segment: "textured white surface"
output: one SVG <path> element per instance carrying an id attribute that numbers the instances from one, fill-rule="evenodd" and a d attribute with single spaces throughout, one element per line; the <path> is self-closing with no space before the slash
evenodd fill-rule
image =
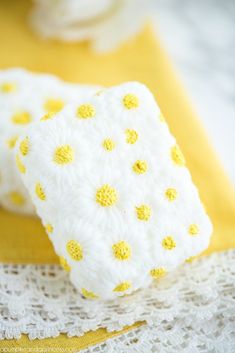
<path id="1" fill-rule="evenodd" d="M 14 147 L 14 142 L 28 127 L 32 123 L 38 120 L 50 110 L 44 106 L 48 100 L 54 100 L 55 105 L 62 103 L 62 105 L 77 99 L 77 97 L 83 97 L 96 91 L 98 87 L 70 84 L 66 83 L 51 75 L 41 74 L 34 74 L 21 69 L 9 69 L 0 71 L 0 108 L 1 112 L 0 129 L 0 204 L 9 210 L 29 214 L 35 214 L 34 207 L 22 182 L 15 164 Z M 13 121 L 18 113 L 18 120 Z M 27 115 L 22 117 L 22 113 Z"/>
<path id="2" fill-rule="evenodd" d="M 70 282 L 67 274 L 57 265 L 18 265 L 0 264 L 0 339 L 20 338 L 21 334 L 27 334 L 30 339 L 51 337 L 55 337 L 64 332 L 70 336 L 80 336 L 88 331 L 106 327 L 109 331 L 118 330 L 137 321 L 146 321 L 147 325 L 114 339 L 105 342 L 95 349 L 91 348 L 87 352 L 139 352 L 143 353 L 156 352 L 173 353 L 177 352 L 232 353 L 235 344 L 234 335 L 235 306 L 234 297 L 235 255 L 234 251 L 222 252 L 183 265 L 160 281 L 155 283 L 148 289 L 138 292 L 134 295 L 109 302 L 93 302 L 82 299 Z"/>
<path id="3" fill-rule="evenodd" d="M 152 281 L 151 269 L 170 271 L 190 257 L 201 253 L 208 245 L 212 227 L 199 198 L 197 190 L 185 165 L 185 160 L 161 115 L 152 95 L 145 86 L 138 83 L 128 83 L 105 90 L 87 100 L 79 98 L 75 104 L 68 105 L 50 119 L 32 124 L 17 142 L 15 152 L 27 171 L 21 175 L 39 215 L 55 248 L 56 253 L 65 260 L 71 268 L 71 281 L 85 295 L 106 299 L 129 293 L 146 286 Z M 94 115 L 85 119 L 79 113 L 84 104 L 91 109 Z M 134 131 L 138 139 L 128 144 L 126 133 L 127 129 Z M 103 142 L 109 138 L 114 144 L 114 149 L 109 151 L 104 148 Z M 21 144 L 26 140 L 28 144 L 27 155 L 22 155 Z M 57 152 L 64 148 L 63 154 Z M 108 189 L 102 194 L 104 186 Z"/>

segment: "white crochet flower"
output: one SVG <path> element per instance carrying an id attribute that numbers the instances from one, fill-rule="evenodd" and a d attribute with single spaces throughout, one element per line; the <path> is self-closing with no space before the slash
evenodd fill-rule
<path id="1" fill-rule="evenodd" d="M 17 139 L 28 127 L 32 123 L 39 120 L 48 113 L 52 113 L 60 109 L 69 102 L 76 101 L 78 98 L 83 99 L 89 94 L 96 92 L 99 88 L 90 86 L 70 84 L 66 83 L 51 75 L 34 74 L 21 69 L 9 69 L 0 71 L 0 108 L 1 112 L 0 127 L 0 203 L 6 208 L 12 211 L 29 214 L 35 214 L 34 207 L 22 182 L 15 164 L 15 159 L 13 151 Z"/>
<path id="2" fill-rule="evenodd" d="M 152 95 L 144 86 L 138 83 L 128 83 L 105 90 L 100 94 L 83 100 L 79 98 L 76 104 L 68 105 L 50 119 L 33 124 L 16 144 L 16 156 L 25 169 L 22 178 L 31 195 L 33 201 L 64 268 L 70 272 L 72 282 L 87 299 L 110 299 L 127 294 L 147 286 L 154 279 L 158 279 L 190 257 L 202 252 L 208 245 L 212 229 L 211 223 L 203 208 L 196 189 L 186 168 L 184 157 L 162 118 Z M 28 147 L 26 153 L 22 153 L 22 146 L 26 143 Z"/>
<path id="3" fill-rule="evenodd" d="M 59 0 L 55 1 L 49 0 L 34 0 L 35 4 L 30 17 L 30 21 L 33 28 L 42 36 L 46 38 L 55 38 L 67 41 L 83 41 L 90 40 L 93 49 L 98 52 L 106 52 L 114 49 L 141 30 L 143 26 L 148 19 L 153 1 L 151 0 L 65 0 Z"/>

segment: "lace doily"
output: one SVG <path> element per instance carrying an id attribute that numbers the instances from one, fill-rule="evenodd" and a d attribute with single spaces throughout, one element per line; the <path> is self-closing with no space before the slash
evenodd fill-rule
<path id="1" fill-rule="evenodd" d="M 214 334 L 217 324 L 219 335 L 223 329 L 229 336 L 232 325 L 232 319 L 235 314 L 234 292 L 235 274 L 235 250 L 214 254 L 186 264 L 149 288 L 118 300 L 106 302 L 92 302 L 81 298 L 69 281 L 67 274 L 58 265 L 0 265 L 0 339 L 20 338 L 22 333 L 27 334 L 30 339 L 39 338 L 54 337 L 61 333 L 65 333 L 69 336 L 79 336 L 88 331 L 104 327 L 109 331 L 118 330 L 137 321 L 146 321 L 150 328 L 147 333 L 145 325 L 137 330 L 138 337 L 143 337 L 143 344 L 147 344 L 144 338 L 147 335 L 153 336 L 153 344 L 158 344 L 156 340 L 160 331 L 163 330 L 161 337 L 168 336 L 169 332 L 179 332 L 182 338 L 193 330 L 195 337 L 203 334 L 203 330 L 208 330 L 207 335 Z M 124 346 L 132 334 L 128 333 L 123 338 Z"/>
<path id="2" fill-rule="evenodd" d="M 157 353 L 231 353 L 235 351 L 235 331 L 234 324 L 228 310 L 223 312 L 222 305 L 218 313 L 212 319 L 203 321 L 197 320 L 191 321 L 191 324 L 186 324 L 184 320 L 177 319 L 171 323 L 167 322 L 159 325 L 145 326 L 130 331 L 113 339 L 109 339 L 103 343 L 93 346 L 78 352 L 81 353 L 148 353 L 152 352 Z"/>

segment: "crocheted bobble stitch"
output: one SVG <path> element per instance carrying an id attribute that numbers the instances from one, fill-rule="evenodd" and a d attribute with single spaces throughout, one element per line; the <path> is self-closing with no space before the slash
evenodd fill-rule
<path id="1" fill-rule="evenodd" d="M 71 146 L 69 145 L 63 145 L 58 147 L 57 147 L 54 153 L 54 161 L 55 163 L 63 165 L 63 164 L 67 164 L 72 162 L 74 158 L 74 152 Z"/>
<path id="2" fill-rule="evenodd" d="M 114 256 L 119 260 L 126 260 L 130 258 L 131 256 L 131 249 L 130 245 L 126 242 L 124 241 L 120 241 L 112 246 Z"/>
<path id="3" fill-rule="evenodd" d="M 15 91 L 16 89 L 16 85 L 13 83 L 9 82 L 5 82 L 1 84 L 0 87 L 0 91 L 3 93 L 11 93 Z"/>
<path id="4" fill-rule="evenodd" d="M 13 115 L 11 121 L 15 124 L 23 125 L 28 124 L 32 121 L 32 118 L 29 112 L 19 112 L 21 113 L 17 113 Z"/>
<path id="5" fill-rule="evenodd" d="M 90 104 L 82 104 L 82 106 L 81 104 L 77 110 L 77 116 L 82 119 L 87 119 L 92 118 L 94 117 L 96 112 L 94 107 Z"/>
<path id="6" fill-rule="evenodd" d="M 113 206 L 117 201 L 118 197 L 117 192 L 114 188 L 107 184 L 105 184 L 97 190 L 96 195 L 96 202 L 102 206 L 102 207 L 106 207 Z"/>

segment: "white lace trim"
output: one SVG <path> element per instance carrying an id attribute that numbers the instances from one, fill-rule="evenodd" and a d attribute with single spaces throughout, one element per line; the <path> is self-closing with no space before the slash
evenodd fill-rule
<path id="1" fill-rule="evenodd" d="M 230 335 L 232 327 L 232 317 L 235 313 L 234 293 L 235 273 L 235 249 L 227 252 L 219 253 L 185 264 L 180 268 L 148 289 L 138 292 L 131 296 L 108 302 L 92 302 L 81 298 L 69 281 L 67 274 L 56 265 L 0 265 L 0 339 L 20 338 L 22 333 L 27 334 L 30 339 L 39 338 L 54 337 L 61 333 L 65 333 L 69 336 L 79 336 L 88 331 L 104 327 L 111 331 L 118 330 L 137 321 L 146 321 L 148 325 L 135 330 L 117 339 L 125 346 L 135 333 L 138 338 L 138 346 L 136 351 L 133 345 L 130 352 L 139 352 L 142 344 L 157 344 L 161 334 L 161 345 L 164 337 L 169 340 L 172 333 L 172 343 L 176 337 L 185 337 L 192 334 L 199 340 L 205 335 L 209 336 L 208 341 L 214 341 L 214 334 L 218 331 L 217 340 L 223 334 L 224 339 Z M 109 353 L 116 352 L 115 347 L 113 351 L 109 349 Z M 189 338 L 189 344 L 193 344 Z M 144 339 L 147 334 L 148 340 Z M 211 352 L 206 350 L 201 352 Z"/>
<path id="2" fill-rule="evenodd" d="M 190 325 L 183 320 L 177 319 L 171 322 L 162 323 L 158 325 L 144 326 L 121 335 L 113 339 L 109 339 L 104 342 L 81 351 L 78 353 L 151 353 L 149 352 L 159 353 L 231 353 L 235 351 L 235 334 L 234 321 L 228 309 L 224 313 L 222 304 L 218 313 L 208 320 L 192 320 Z M 228 307 L 227 303 L 224 304 Z"/>

